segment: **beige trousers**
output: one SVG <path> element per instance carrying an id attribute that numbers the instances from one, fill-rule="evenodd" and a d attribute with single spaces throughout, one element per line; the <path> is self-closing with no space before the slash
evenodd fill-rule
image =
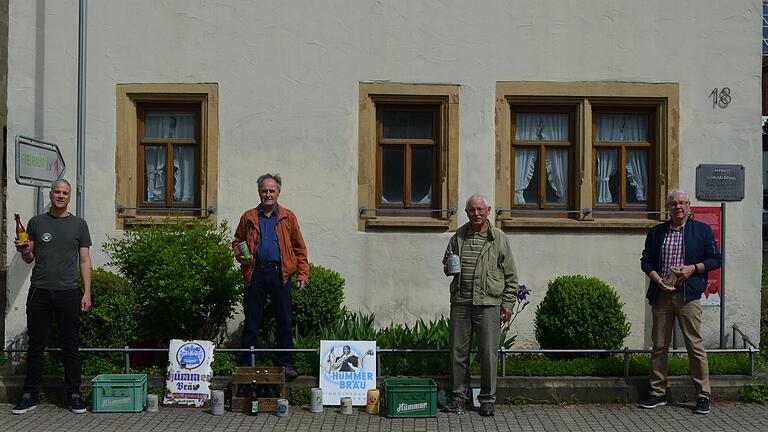
<path id="1" fill-rule="evenodd" d="M 653 321 L 652 332 L 652 338 L 653 348 L 651 358 L 650 387 L 650 394 L 657 396 L 665 396 L 668 385 L 667 377 L 668 371 L 668 351 L 674 326 L 674 322 L 677 317 L 688 355 L 692 380 L 698 397 L 710 398 L 711 391 L 707 358 L 700 330 L 702 313 L 699 300 L 691 301 L 685 304 L 682 292 L 677 291 L 673 293 L 660 292 L 652 308 Z"/>

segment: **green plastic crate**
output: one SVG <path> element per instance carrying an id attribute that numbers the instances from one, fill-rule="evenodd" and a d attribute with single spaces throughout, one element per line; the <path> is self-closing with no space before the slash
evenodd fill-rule
<path id="1" fill-rule="evenodd" d="M 392 378 L 384 380 L 384 397 L 387 417 L 432 417 L 436 416 L 437 395 L 437 387 L 434 381 L 429 378 Z"/>
<path id="2" fill-rule="evenodd" d="M 147 374 L 101 374 L 92 379 L 92 412 L 139 412 L 143 411 L 146 405 L 147 389 Z"/>

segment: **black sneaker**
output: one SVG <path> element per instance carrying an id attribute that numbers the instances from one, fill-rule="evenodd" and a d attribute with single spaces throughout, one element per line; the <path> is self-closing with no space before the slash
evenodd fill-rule
<path id="1" fill-rule="evenodd" d="M 37 399 L 36 395 L 29 393 L 24 393 L 19 401 L 12 410 L 12 414 L 24 414 L 30 411 L 35 409 L 37 406 Z"/>
<path id="2" fill-rule="evenodd" d="M 86 406 L 79 393 L 72 393 L 70 396 L 70 409 L 73 413 L 78 414 L 86 413 L 87 411 Z"/>
<path id="3" fill-rule="evenodd" d="M 643 401 L 639 405 L 640 407 L 646 409 L 652 409 L 657 407 L 666 405 L 667 401 L 665 396 L 661 396 L 651 395 L 649 398 Z"/>
<path id="4" fill-rule="evenodd" d="M 699 414 L 706 414 L 710 413 L 710 402 L 707 398 L 703 397 L 699 397 L 697 400 L 696 407 L 695 405 L 694 413 Z"/>
<path id="5" fill-rule="evenodd" d="M 464 414 L 466 405 L 464 400 L 455 399 L 442 407 L 442 411 L 448 413 Z"/>
<path id="6" fill-rule="evenodd" d="M 481 416 L 494 416 L 495 407 L 494 403 L 490 402 L 482 402 L 480 408 L 479 412 Z"/>

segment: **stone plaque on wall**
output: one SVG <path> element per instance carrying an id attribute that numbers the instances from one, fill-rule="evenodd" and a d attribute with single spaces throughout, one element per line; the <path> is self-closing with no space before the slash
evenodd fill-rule
<path id="1" fill-rule="evenodd" d="M 744 165 L 702 164 L 697 167 L 696 172 L 696 199 L 703 201 L 741 201 L 744 197 L 745 182 Z"/>

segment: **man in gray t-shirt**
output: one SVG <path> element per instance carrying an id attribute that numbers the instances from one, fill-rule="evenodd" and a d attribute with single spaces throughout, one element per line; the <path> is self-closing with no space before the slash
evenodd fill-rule
<path id="1" fill-rule="evenodd" d="M 47 213 L 33 217 L 28 224 L 29 244 L 22 244 L 16 241 L 15 246 L 25 263 L 34 263 L 30 289 L 27 299 L 27 324 L 28 342 L 27 371 L 22 398 L 12 410 L 12 414 L 22 414 L 36 408 L 38 391 L 42 374 L 43 353 L 48 341 L 48 324 L 51 313 L 55 316 L 63 351 L 65 390 L 69 396 L 70 409 L 75 413 L 86 413 L 86 407 L 80 395 L 81 371 L 79 348 L 79 334 L 80 312 L 88 311 L 91 306 L 91 264 L 89 248 L 92 244 L 87 224 L 84 220 L 69 213 L 67 209 L 70 200 L 71 186 L 66 180 L 58 180 L 53 183 L 50 194 L 51 206 Z M 77 284 L 79 266 L 84 288 L 82 296 Z"/>

